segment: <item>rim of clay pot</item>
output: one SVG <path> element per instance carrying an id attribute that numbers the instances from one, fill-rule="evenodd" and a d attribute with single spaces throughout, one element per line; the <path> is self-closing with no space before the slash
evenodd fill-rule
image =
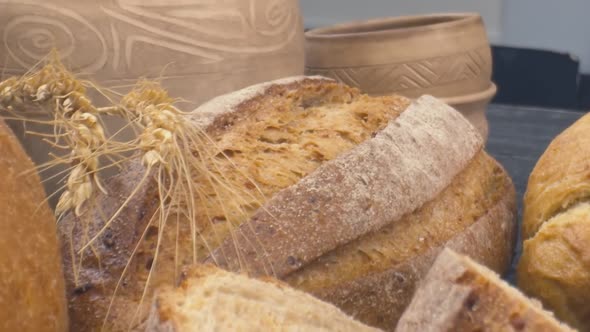
<path id="1" fill-rule="evenodd" d="M 495 83 L 491 82 L 489 87 L 482 91 L 466 95 L 457 96 L 444 98 L 440 98 L 441 100 L 450 105 L 456 105 L 467 104 L 481 101 L 491 99 L 495 95 L 497 91 L 497 87 Z"/>
<path id="2" fill-rule="evenodd" d="M 482 17 L 477 13 L 443 13 L 439 14 L 419 15 L 396 17 L 389 17 L 358 21 L 352 21 L 331 26 L 312 29 L 304 33 L 307 39 L 326 39 L 349 38 L 364 38 L 374 36 L 379 36 L 403 34 L 414 32 L 427 31 L 431 31 L 433 27 L 442 28 L 452 28 L 480 22 Z"/>

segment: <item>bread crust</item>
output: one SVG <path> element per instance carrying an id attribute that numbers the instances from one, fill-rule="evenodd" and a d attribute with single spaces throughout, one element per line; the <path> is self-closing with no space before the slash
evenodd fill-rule
<path id="1" fill-rule="evenodd" d="M 473 126 L 451 107 L 429 96 L 423 96 L 411 104 L 401 115 L 375 136 L 333 160 L 326 162 L 315 171 L 302 179 L 296 184 L 277 193 L 248 221 L 241 225 L 236 239 L 228 239 L 214 252 L 210 261 L 235 271 L 245 264 L 250 273 L 261 275 L 270 270 L 280 278 L 339 246 L 386 225 L 415 210 L 438 195 L 483 147 L 483 141 Z"/>
<path id="2" fill-rule="evenodd" d="M 550 144 L 537 163 L 530 175 L 524 199 L 523 232 L 523 238 L 527 239 L 535 235 L 542 224 L 561 211 L 565 210 L 579 201 L 590 198 L 590 146 L 590 114 L 587 114 L 555 138 Z"/>
<path id="3" fill-rule="evenodd" d="M 584 331 L 590 330 L 590 321 L 587 301 L 590 297 L 590 260 L 590 250 L 587 244 L 590 234 L 588 219 L 590 209 L 587 204 L 590 197 L 590 114 L 587 114 L 565 130 L 552 141 L 537 163 L 530 176 L 524 200 L 523 238 L 523 253 L 518 266 L 518 284 L 526 293 L 543 301 L 544 305 L 555 312 L 558 317 L 574 327 Z"/>
<path id="4" fill-rule="evenodd" d="M 402 332 L 424 331 L 428 332 L 461 331 L 574 331 L 560 323 L 548 312 L 543 310 L 539 304 L 528 299 L 517 290 L 513 288 L 499 278 L 495 273 L 465 256 L 458 254 L 450 249 L 445 249 L 440 254 L 417 291 L 415 296 L 400 320 L 395 331 Z"/>
<path id="5" fill-rule="evenodd" d="M 556 216 L 542 225 L 535 236 L 523 242 L 523 253 L 518 268 L 518 283 L 522 290 L 538 298 L 559 317 L 572 326 L 586 332 L 590 327 L 590 273 L 590 249 L 588 245 L 590 241 L 590 203 L 581 203 Z"/>
<path id="6" fill-rule="evenodd" d="M 265 262 L 271 260 L 275 276 L 285 276 L 338 246 L 377 229 L 413 211 L 434 198 L 448 186 L 482 148 L 483 142 L 477 131 L 457 112 L 431 97 L 424 97 L 417 102 L 413 111 L 409 109 L 373 138 L 328 162 L 293 186 L 287 188 L 272 197 L 241 229 L 243 253 L 250 253 L 247 259 L 249 270 L 253 275 L 264 275 Z M 73 329 L 81 330 L 94 330 L 101 327 L 114 289 L 125 266 L 157 206 L 157 195 L 154 184 L 150 183 L 140 190 L 109 228 L 96 242 L 95 251 L 102 257 L 100 261 L 88 254 L 77 277 L 72 268 L 65 268 Z M 304 84 L 319 84 L 333 81 L 322 78 L 295 78 L 259 85 L 207 103 L 194 113 L 194 120 L 209 129 L 224 125 L 221 119 L 238 113 L 252 100 L 271 92 L 279 83 L 294 89 Z M 106 182 L 108 196 L 99 195 L 98 202 L 103 214 L 111 215 L 140 180 L 143 169 L 138 160 L 134 160 L 122 173 Z M 128 275 L 121 282 L 119 292 L 123 295 L 116 299 L 109 315 L 108 323 L 124 322 L 134 301 L 134 279 Z M 71 213 L 61 222 L 60 231 L 64 239 L 74 238 L 74 251 L 81 249 L 83 228 Z M 248 243 L 248 236 L 262 242 L 268 255 L 262 261 Z M 236 250 L 225 250 L 231 259 L 224 262 L 221 255 L 214 255 L 226 268 L 238 270 L 237 260 L 230 254 Z M 75 263 L 70 254 L 71 248 L 65 244 L 62 249 L 67 267 Z M 96 223 L 90 225 L 90 234 L 96 233 L 103 225 Z M 224 248 L 233 249 L 233 242 L 227 241 Z M 510 255 L 506 253 L 500 258 L 507 259 Z"/>
<path id="7" fill-rule="evenodd" d="M 445 245 L 433 248 L 422 254 L 382 272 L 341 284 L 334 288 L 319 290 L 315 295 L 322 299 L 335 304 L 346 312 L 357 317 L 362 317 L 364 322 L 388 330 L 393 330 L 406 307 L 410 302 L 419 283 L 429 270 L 439 253 L 446 248 L 468 255 L 476 261 L 495 271 L 502 273 L 506 271 L 510 264 L 512 251 L 516 240 L 516 221 L 515 190 L 513 185 L 509 180 L 504 188 L 504 196 L 483 216 L 465 230 L 447 241 Z"/>
<path id="8" fill-rule="evenodd" d="M 155 295 L 150 315 L 146 325 L 146 331 L 172 331 L 176 332 L 232 330 L 239 331 L 279 331 L 290 330 L 313 331 L 360 331 L 375 332 L 380 331 L 356 321 L 331 304 L 325 303 L 306 293 L 291 288 L 274 280 L 259 280 L 242 275 L 234 274 L 209 265 L 198 265 L 190 268 L 178 288 L 164 287 Z"/>
<path id="9" fill-rule="evenodd" d="M 55 221 L 53 214 L 46 201 L 46 196 L 38 175 L 34 170 L 35 166 L 7 125 L 0 118 L 0 286 L 0 331 L 68 331 L 68 323 L 64 281 Z"/>

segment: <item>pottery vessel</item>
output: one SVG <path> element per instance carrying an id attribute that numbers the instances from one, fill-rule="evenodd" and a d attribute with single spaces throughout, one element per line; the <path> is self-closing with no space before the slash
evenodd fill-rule
<path id="1" fill-rule="evenodd" d="M 491 49 L 481 17 L 476 14 L 441 14 L 433 15 L 389 18 L 347 23 L 330 27 L 315 29 L 306 32 L 305 61 L 306 73 L 333 77 L 373 95 L 385 95 L 393 92 L 402 94 L 408 97 L 418 97 L 423 94 L 430 94 L 439 97 L 449 97 L 479 92 L 488 88 L 492 72 Z"/>
<path id="2" fill-rule="evenodd" d="M 3 76 L 20 74 L 43 59 L 53 47 L 57 47 L 65 63 L 76 72 L 89 75 L 92 79 L 106 86 L 119 86 L 133 83 L 140 77 L 156 78 L 161 80 L 174 96 L 199 104 L 215 96 L 259 82 L 303 73 L 303 31 L 298 0 L 231 0 L 227 1 L 193 0 L 0 0 L 0 34 L 4 42 L 0 46 L 0 65 Z"/>
<path id="3" fill-rule="evenodd" d="M 497 87 L 494 83 L 490 82 L 488 88 L 480 92 L 454 97 L 440 98 L 445 102 L 463 114 L 479 131 L 486 142 L 489 135 L 489 127 L 486 115 L 486 110 L 489 103 L 495 95 L 497 91 Z"/>
<path id="4" fill-rule="evenodd" d="M 495 86 L 491 83 L 492 67 L 491 49 L 482 19 L 478 14 L 465 13 L 463 14 L 441 14 L 387 18 L 346 23 L 329 27 L 314 29 L 306 32 L 305 58 L 306 74 L 327 76 L 356 87 L 369 94 L 376 96 L 396 93 L 412 98 L 427 94 L 444 99 L 464 113 L 480 129 L 483 136 L 487 138 L 487 122 L 485 116 L 486 106 L 495 93 Z"/>
<path id="5" fill-rule="evenodd" d="M 0 46 L 0 79 L 22 74 L 45 58 L 54 46 L 58 50 L 63 61 L 72 71 L 105 87 L 126 93 L 139 78 L 158 79 L 169 91 L 171 96 L 184 99 L 185 103 L 179 105 L 181 109 L 192 110 L 212 97 L 257 83 L 283 77 L 303 74 L 303 26 L 297 0 L 53 0 L 0 0 L 0 32 L 3 42 Z M 22 137 L 22 129 L 13 126 L 36 163 L 47 161 L 47 147 L 34 137 Z M 52 193 L 56 184 L 51 180 L 45 188 Z M 119 124 L 107 123 L 113 133 Z"/>

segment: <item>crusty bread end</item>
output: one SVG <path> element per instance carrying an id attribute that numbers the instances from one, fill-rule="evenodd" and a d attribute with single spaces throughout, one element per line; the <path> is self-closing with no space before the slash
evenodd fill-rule
<path id="1" fill-rule="evenodd" d="M 492 271 L 469 258 L 456 253 L 450 249 L 445 249 L 438 257 L 414 297 L 411 303 L 400 320 L 396 330 L 400 332 L 415 331 L 430 331 L 435 332 L 450 331 L 574 331 L 557 321 L 551 313 L 544 311 L 538 301 L 531 300 L 502 280 Z"/>

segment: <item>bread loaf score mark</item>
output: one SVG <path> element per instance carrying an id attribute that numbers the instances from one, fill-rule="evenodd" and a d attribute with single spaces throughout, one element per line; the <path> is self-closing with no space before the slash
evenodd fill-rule
<path id="1" fill-rule="evenodd" d="M 127 203 L 120 214 L 98 238 L 95 256 L 86 255 L 79 262 L 78 274 L 67 271 L 70 292 L 75 295 L 70 298 L 72 325 L 81 330 L 88 330 L 105 322 L 107 329 L 119 330 L 140 324 L 149 309 L 141 305 L 143 298 L 149 297 L 156 286 L 175 283 L 181 267 L 192 264 L 195 253 L 198 260 L 205 257 L 226 238 L 232 243 L 239 233 L 235 226 L 245 221 L 273 194 L 311 172 L 324 161 L 350 149 L 373 135 L 404 110 L 410 101 L 396 96 L 373 98 L 361 95 L 358 90 L 318 78 L 295 78 L 254 87 L 238 92 L 237 102 L 234 94 L 217 99 L 197 110 L 192 116 L 191 123 L 206 129 L 209 144 L 202 144 L 195 155 L 207 161 L 208 169 L 195 173 L 192 182 L 198 190 L 195 199 L 194 219 L 178 213 L 172 213 L 165 219 L 159 218 L 157 186 L 150 180 Z M 108 181 L 107 190 L 118 194 L 97 198 L 104 214 L 111 215 L 137 184 L 143 171 L 139 161 L 133 161 L 127 170 Z M 61 225 L 64 236 L 74 239 L 73 249 L 65 248 L 66 260 L 72 250 L 76 252 L 84 244 L 82 227 L 76 224 L 72 216 L 68 216 Z M 89 226 L 91 235 L 104 228 L 104 223 L 95 211 L 95 223 Z M 250 267 L 243 261 L 238 261 L 238 269 L 251 271 Z M 85 292 L 75 292 L 82 285 L 92 285 L 84 288 Z M 216 104 L 215 112 L 207 108 Z M 269 268 L 265 273 L 273 274 Z"/>
<path id="2" fill-rule="evenodd" d="M 590 241 L 590 207 L 588 203 L 590 199 L 590 116 L 585 115 L 554 139 L 538 161 L 530 176 L 524 200 L 523 237 L 523 252 L 517 269 L 518 285 L 528 294 L 540 300 L 561 319 L 581 331 L 590 331 L 590 312 L 588 304 L 590 297 L 590 277 L 588 241 Z"/>
<path id="3" fill-rule="evenodd" d="M 237 238 L 225 241 L 212 255 L 218 263 L 232 270 L 239 269 L 241 259 L 254 268 L 254 274 L 264 274 L 268 262 L 277 276 L 282 277 L 337 247 L 399 219 L 437 196 L 483 147 L 482 139 L 472 126 L 457 112 L 442 102 L 430 96 L 423 96 L 414 102 L 399 116 L 373 137 L 334 159 L 324 163 L 313 172 L 295 184 L 275 194 L 265 205 L 266 209 L 259 209 L 249 221 L 241 226 Z M 253 249 L 252 242 L 262 247 Z"/>
<path id="4" fill-rule="evenodd" d="M 404 216 L 399 220 L 392 222 L 375 232 L 371 232 L 333 250 L 286 276 L 284 280 L 296 288 L 307 291 L 326 301 L 333 303 L 347 313 L 353 315 L 367 324 L 388 330 L 395 326 L 397 321 L 412 298 L 415 289 L 422 278 L 427 272 L 439 251 L 447 246 L 466 254 L 502 275 L 509 265 L 516 234 L 516 211 L 514 186 L 500 165 L 482 150 L 474 158 L 435 199 L 426 203 L 417 210 Z"/>
<path id="5" fill-rule="evenodd" d="M 434 248 L 445 245 L 448 241 L 476 223 L 488 213 L 496 209 L 506 213 L 512 213 L 511 207 L 500 201 L 510 195 L 510 189 L 512 185 L 500 166 L 483 151 L 479 151 L 469 164 L 436 199 L 428 202 L 414 212 L 406 215 L 396 222 L 392 222 L 377 231 L 366 234 L 320 257 L 299 270 L 288 275 L 285 280 L 297 288 L 324 294 L 337 291 L 329 288 L 341 288 L 341 284 L 398 267 L 398 265 L 415 258 Z M 505 264 L 485 264 L 499 271 L 503 269 Z M 491 217 L 494 222 L 509 219 L 504 217 Z M 506 232 L 514 233 L 512 225 L 506 225 Z M 506 242 L 512 244 L 514 239 L 507 238 Z"/>
<path id="6" fill-rule="evenodd" d="M 523 224 L 523 238 L 527 239 L 534 236 L 542 224 L 580 202 L 590 201 L 590 161 L 588 157 L 590 153 L 590 136 L 587 131 L 590 126 L 590 116 L 586 115 L 579 120 L 554 139 L 539 160 L 530 176 L 525 197 Z"/>

